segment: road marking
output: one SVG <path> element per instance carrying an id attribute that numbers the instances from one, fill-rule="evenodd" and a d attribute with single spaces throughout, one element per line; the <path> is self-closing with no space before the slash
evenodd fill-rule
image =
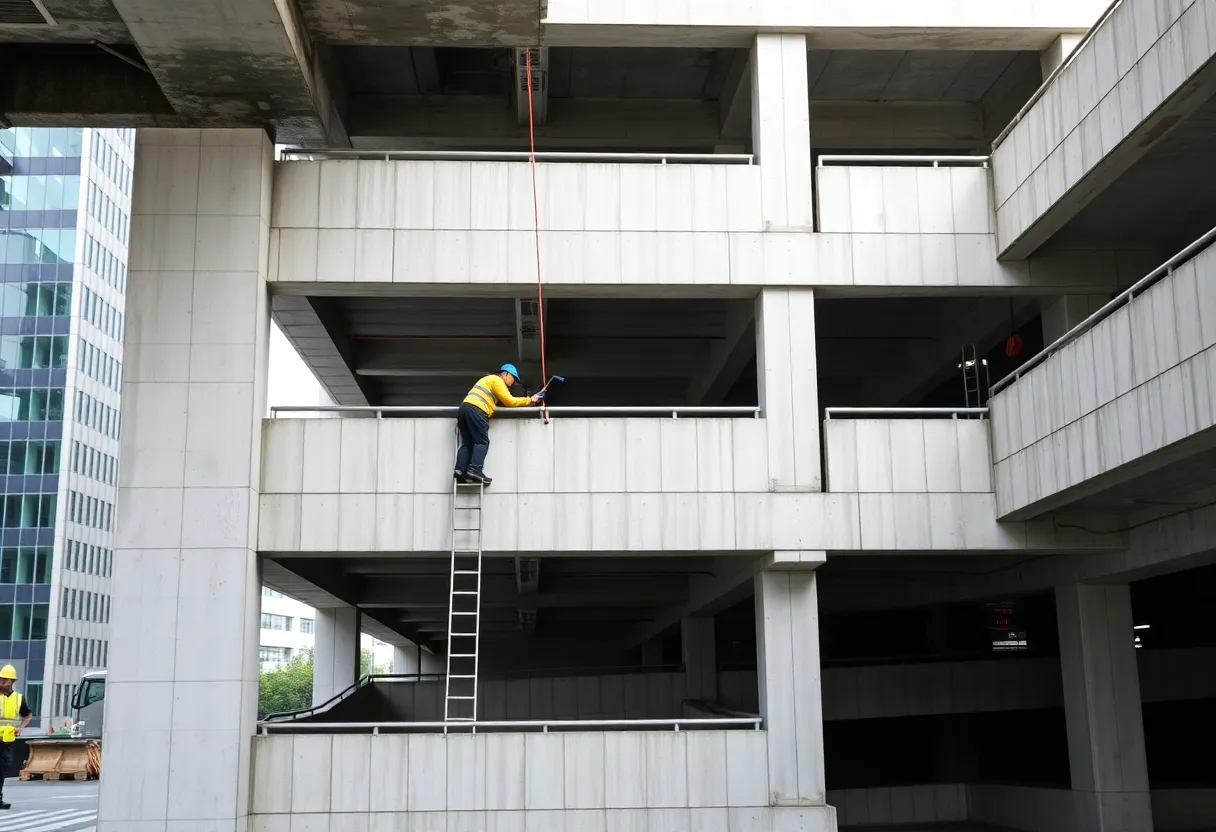
<path id="1" fill-rule="evenodd" d="M 92 810 L 66 810 L 48 811 L 40 810 L 20 812 L 3 815 L 1 821 L 5 832 L 64 832 L 82 824 L 96 821 L 97 812 Z"/>

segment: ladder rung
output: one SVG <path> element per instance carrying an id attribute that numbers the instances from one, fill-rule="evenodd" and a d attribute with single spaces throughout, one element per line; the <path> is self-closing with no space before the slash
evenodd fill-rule
<path id="1" fill-rule="evenodd" d="M 478 634 L 474 633 L 449 633 L 449 637 L 463 637 L 476 638 Z"/>
<path id="2" fill-rule="evenodd" d="M 455 615 L 474 616 L 478 614 L 476 611 L 452 611 L 451 614 Z"/>
<path id="3" fill-rule="evenodd" d="M 455 700 L 472 700 L 477 697 L 465 695 L 458 696 L 456 695 L 449 695 L 446 699 Z"/>
<path id="4" fill-rule="evenodd" d="M 472 679 L 477 677 L 473 675 L 461 674 L 448 674 L 447 678 L 452 679 Z"/>
<path id="5" fill-rule="evenodd" d="M 475 591 L 455 590 L 452 594 L 459 595 L 477 595 L 479 592 Z"/>
<path id="6" fill-rule="evenodd" d="M 476 721 L 475 717 L 452 716 L 448 716 L 446 721 L 451 722 L 471 722 Z"/>
<path id="7" fill-rule="evenodd" d="M 449 654 L 449 658 L 476 658 L 476 654 Z"/>
<path id="8" fill-rule="evenodd" d="M 476 570 L 455 570 L 453 574 L 460 575 L 476 575 L 481 574 Z"/>

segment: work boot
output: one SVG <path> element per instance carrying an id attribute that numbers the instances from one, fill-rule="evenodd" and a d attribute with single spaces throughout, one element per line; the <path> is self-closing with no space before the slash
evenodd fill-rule
<path id="1" fill-rule="evenodd" d="M 4 802 L 0 798 L 0 810 L 7 810 L 11 809 L 11 805 Z"/>
<path id="2" fill-rule="evenodd" d="M 469 481 L 467 475 L 459 470 L 454 470 L 454 478 L 457 482 L 462 483 L 466 483 Z"/>
<path id="3" fill-rule="evenodd" d="M 482 487 L 489 487 L 492 482 L 491 478 L 482 474 L 467 474 L 465 481 L 471 484 L 481 484 Z"/>

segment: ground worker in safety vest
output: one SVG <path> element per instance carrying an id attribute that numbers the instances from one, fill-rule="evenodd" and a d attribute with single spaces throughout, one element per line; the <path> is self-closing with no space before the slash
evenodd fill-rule
<path id="1" fill-rule="evenodd" d="M 28 725 L 33 716 L 21 694 L 14 691 L 13 686 L 17 678 L 16 669 L 11 665 L 5 665 L 0 671 L 0 810 L 7 810 L 11 806 L 3 801 L 3 787 L 5 775 L 12 762 L 17 738 Z"/>
<path id="2" fill-rule="evenodd" d="M 521 407 L 539 402 L 541 394 L 525 397 L 512 396 L 509 389 L 518 379 L 518 371 L 514 365 L 509 363 L 501 366 L 497 373 L 484 376 L 473 386 L 460 405 L 457 416 L 457 425 L 460 436 L 460 446 L 458 450 L 454 476 L 459 482 L 489 485 L 492 480 L 484 475 L 483 468 L 489 445 L 489 420 L 499 404 L 509 407 Z"/>

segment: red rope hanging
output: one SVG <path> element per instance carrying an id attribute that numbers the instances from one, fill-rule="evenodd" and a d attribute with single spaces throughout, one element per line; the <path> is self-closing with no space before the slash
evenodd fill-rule
<path id="1" fill-rule="evenodd" d="M 537 287 L 539 330 L 539 340 L 542 376 L 541 381 L 542 385 L 548 381 L 546 362 L 545 337 L 545 312 L 543 302 L 543 286 L 541 266 L 541 250 L 540 245 L 538 191 L 536 171 L 536 153 L 533 102 L 533 77 L 531 55 L 531 48 L 525 50 L 526 64 L 530 153 L 534 215 L 534 228 L 537 274 Z M 541 405 L 543 411 L 546 403 L 542 398 Z M 545 416 L 547 422 L 547 412 Z"/>

